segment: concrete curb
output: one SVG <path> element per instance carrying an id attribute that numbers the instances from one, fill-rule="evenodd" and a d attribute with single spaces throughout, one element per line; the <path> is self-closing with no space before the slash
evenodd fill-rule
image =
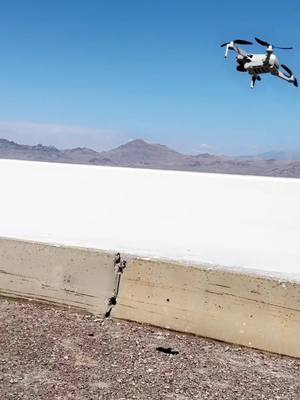
<path id="1" fill-rule="evenodd" d="M 174 330 L 185 332 L 268 351 L 296 357 L 300 357 L 300 283 L 295 283 L 225 270 L 197 267 L 168 262 L 163 262 L 152 260 L 133 259 L 123 275 L 117 304 L 113 311 L 112 317 L 146 323 Z"/>
<path id="2" fill-rule="evenodd" d="M 46 244 L 9 239 L 0 239 L 0 295 L 17 298 L 28 299 L 74 307 L 78 309 L 99 315 L 104 315 L 107 309 L 107 302 L 114 292 L 115 277 L 114 268 L 114 255 L 106 252 L 80 248 L 61 246 L 55 246 Z"/>
<path id="3" fill-rule="evenodd" d="M 150 324 L 169 329 L 185 332 L 286 355 L 300 357 L 300 283 L 244 273 L 165 261 L 125 257 L 128 262 L 128 268 L 119 272 L 124 255 L 116 262 L 115 254 L 88 249 L 53 245 L 0 238 L 0 295 L 67 306 L 104 317 L 110 315 L 115 318 L 135 321 Z"/>

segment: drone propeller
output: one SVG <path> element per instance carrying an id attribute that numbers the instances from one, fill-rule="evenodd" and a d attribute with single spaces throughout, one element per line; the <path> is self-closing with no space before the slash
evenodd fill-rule
<path id="1" fill-rule="evenodd" d="M 297 80 L 293 75 L 292 71 L 285 65 L 283 64 L 281 64 L 281 67 L 289 74 L 288 78 L 289 78 L 293 77 L 295 79 L 291 82 L 293 82 L 294 86 L 298 87 L 298 82 Z"/>
<path id="2" fill-rule="evenodd" d="M 270 47 L 278 49 L 289 50 L 293 49 L 293 47 L 283 47 L 275 46 L 256 37 L 255 38 L 256 42 L 265 47 Z"/>
<path id="3" fill-rule="evenodd" d="M 229 44 L 234 43 L 232 44 L 247 45 L 251 45 L 254 43 L 244 40 L 236 39 L 238 40 L 235 40 L 231 42 L 227 42 L 222 44 L 221 47 L 224 47 Z"/>
<path id="4" fill-rule="evenodd" d="M 288 73 L 290 77 L 294 74 L 292 72 L 286 65 L 282 64 L 281 64 L 281 67 Z"/>

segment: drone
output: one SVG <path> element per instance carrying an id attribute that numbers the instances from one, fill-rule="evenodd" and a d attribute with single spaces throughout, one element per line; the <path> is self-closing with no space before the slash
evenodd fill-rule
<path id="1" fill-rule="evenodd" d="M 282 79 L 298 87 L 298 83 L 297 80 L 290 69 L 285 65 L 280 63 L 273 51 L 274 49 L 291 50 L 293 47 L 283 47 L 275 46 L 267 42 L 257 38 L 255 38 L 256 42 L 262 46 L 266 47 L 266 54 L 251 54 L 238 47 L 238 45 L 252 45 L 253 43 L 248 41 L 239 39 L 222 44 L 221 47 L 226 47 L 225 52 L 225 59 L 227 58 L 229 50 L 233 50 L 237 53 L 236 60 L 238 64 L 236 68 L 238 72 L 248 72 L 251 76 L 251 88 L 254 88 L 256 81 L 261 81 L 261 74 L 269 73 Z"/>

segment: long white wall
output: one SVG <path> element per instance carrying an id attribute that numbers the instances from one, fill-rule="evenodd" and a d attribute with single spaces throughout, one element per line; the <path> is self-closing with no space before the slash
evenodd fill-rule
<path id="1" fill-rule="evenodd" d="M 149 170 L 57 164 L 8 160 L 0 160 L 0 236 L 35 241 L 100 249 L 107 251 L 120 251 L 139 256 L 215 265 L 237 269 L 250 270 L 300 281 L 300 180 L 292 179 L 237 176 L 183 172 Z"/>

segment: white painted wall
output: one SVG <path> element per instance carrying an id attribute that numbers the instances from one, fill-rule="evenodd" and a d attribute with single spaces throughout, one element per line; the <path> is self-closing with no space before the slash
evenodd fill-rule
<path id="1" fill-rule="evenodd" d="M 149 170 L 58 164 L 8 160 L 0 160 L 0 236 L 5 237 L 125 252 L 141 256 L 217 264 L 224 267 L 245 268 L 300 280 L 300 179 L 270 178 Z"/>

